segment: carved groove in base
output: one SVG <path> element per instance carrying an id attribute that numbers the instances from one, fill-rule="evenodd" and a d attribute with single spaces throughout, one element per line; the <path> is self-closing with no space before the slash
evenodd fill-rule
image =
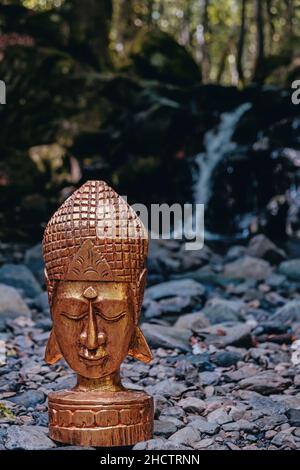
<path id="1" fill-rule="evenodd" d="M 133 445 L 138 442 L 151 439 L 153 432 L 153 399 L 144 392 L 126 391 L 122 392 L 58 392 L 49 394 L 49 435 L 54 440 L 75 445 L 90 446 L 124 446 Z"/>

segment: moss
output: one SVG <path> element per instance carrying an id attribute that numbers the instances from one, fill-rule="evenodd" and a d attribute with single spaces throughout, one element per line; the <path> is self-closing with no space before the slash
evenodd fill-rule
<path id="1" fill-rule="evenodd" d="M 15 416 L 10 409 L 6 407 L 3 403 L 0 402 L 0 419 L 9 419 L 14 420 L 15 418 Z"/>
<path id="2" fill-rule="evenodd" d="M 175 84 L 188 85 L 194 83 L 201 82 L 201 72 L 198 66 L 192 57 L 184 47 L 180 45 L 168 34 L 157 29 L 142 31 L 137 36 L 132 46 L 132 50 L 130 55 L 135 73 L 144 78 L 152 79 Z"/>

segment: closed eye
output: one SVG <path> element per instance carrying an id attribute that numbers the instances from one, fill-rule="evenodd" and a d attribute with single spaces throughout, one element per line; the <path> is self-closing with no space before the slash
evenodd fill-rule
<path id="1" fill-rule="evenodd" d="M 125 316 L 126 312 L 125 310 L 121 312 L 116 315 L 112 316 L 111 315 L 109 316 L 105 315 L 103 312 L 96 308 L 95 311 L 96 309 L 97 314 L 107 321 L 112 322 L 118 321 L 119 320 L 123 317 Z"/>
<path id="2" fill-rule="evenodd" d="M 61 315 L 62 315 L 68 318 L 68 319 L 75 320 L 80 320 L 87 316 L 88 312 L 83 312 L 82 314 L 78 315 L 73 315 L 67 312 L 63 311 L 62 310 Z"/>

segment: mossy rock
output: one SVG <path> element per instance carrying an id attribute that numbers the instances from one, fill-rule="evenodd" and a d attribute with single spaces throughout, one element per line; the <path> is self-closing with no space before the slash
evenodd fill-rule
<path id="1" fill-rule="evenodd" d="M 134 70 L 137 75 L 148 79 L 159 80 L 163 82 L 185 85 L 201 82 L 202 77 L 200 69 L 192 57 L 184 47 L 180 45 L 168 34 L 157 29 L 147 31 L 142 31 L 137 36 L 132 46 L 132 50 L 130 56 Z"/>

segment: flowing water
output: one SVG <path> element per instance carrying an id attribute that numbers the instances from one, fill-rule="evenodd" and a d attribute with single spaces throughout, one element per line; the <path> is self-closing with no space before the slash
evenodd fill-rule
<path id="1" fill-rule="evenodd" d="M 239 121 L 245 112 L 252 107 L 250 103 L 244 103 L 234 110 L 234 111 L 222 114 L 220 123 L 217 128 L 207 131 L 204 138 L 204 142 L 205 152 L 197 154 L 194 159 L 197 166 L 196 172 L 193 177 L 194 181 L 194 202 L 208 205 L 211 195 L 212 179 L 214 170 L 215 170 L 218 164 L 228 153 L 236 148 L 236 143 L 232 142 L 232 137 Z"/>

